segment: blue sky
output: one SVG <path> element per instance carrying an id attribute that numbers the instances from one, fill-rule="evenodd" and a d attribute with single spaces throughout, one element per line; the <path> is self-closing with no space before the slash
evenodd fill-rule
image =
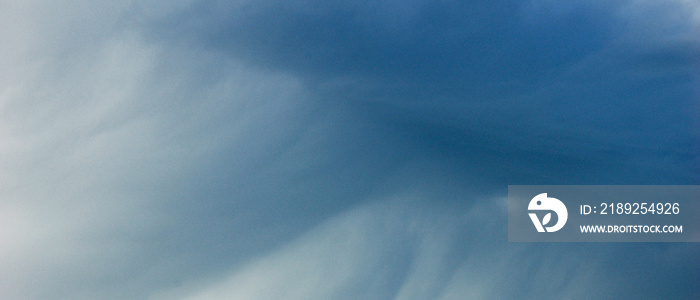
<path id="1" fill-rule="evenodd" d="M 369 299 L 620 298 L 699 298 L 700 252 L 693 244 L 508 244 L 505 196 L 508 184 L 700 184 L 700 5 L 692 1 L 411 1 L 235 1 L 130 2 L 66 1 L 48 4 L 31 1 L 0 3 L 0 155 L 0 299 Z"/>

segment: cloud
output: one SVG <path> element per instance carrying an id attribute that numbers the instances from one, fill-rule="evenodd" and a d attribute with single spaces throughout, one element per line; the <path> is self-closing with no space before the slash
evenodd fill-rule
<path id="1" fill-rule="evenodd" d="M 697 154 L 693 145 L 698 135 L 688 130 L 697 127 L 697 119 L 689 108 L 697 102 L 696 82 L 698 65 L 698 26 L 692 17 L 693 5 L 682 2 L 663 3 L 635 1 L 614 4 L 582 1 L 565 4 L 548 1 L 471 3 L 427 2 L 411 5 L 416 8 L 401 18 L 400 26 L 387 21 L 403 11 L 398 5 L 384 9 L 331 2 L 296 1 L 291 3 L 265 2 L 247 5 L 245 9 L 203 3 L 197 9 L 173 15 L 172 20 L 186 20 L 174 32 L 190 37 L 198 43 L 266 68 L 283 69 L 299 75 L 310 88 L 324 96 L 329 102 L 338 101 L 381 103 L 381 110 L 409 110 L 407 117 L 453 127 L 507 141 L 525 139 L 525 151 L 566 153 L 578 159 L 600 158 L 600 151 L 612 154 L 611 162 L 622 162 L 632 168 L 643 161 L 657 161 L 656 173 L 672 172 L 652 178 L 635 175 L 634 182 L 657 183 L 697 180 L 696 170 L 684 170 L 684 161 Z M 637 152 L 641 157 L 624 157 L 630 152 Z"/>
<path id="2" fill-rule="evenodd" d="M 238 266 L 219 278 L 156 293 L 149 299 L 273 299 L 283 297 L 291 299 L 327 299 L 350 298 L 375 299 L 459 299 L 466 297 L 479 299 L 502 298 L 560 298 L 585 299 L 598 296 L 631 299 L 647 296 L 679 298 L 690 297 L 697 294 L 697 289 L 692 288 L 693 271 L 683 267 L 698 251 L 690 246 L 663 246 L 650 244 L 560 245 L 509 243 L 493 236 L 506 236 L 503 198 L 471 198 L 474 204 L 454 204 L 437 207 L 425 195 L 407 194 L 388 199 L 378 199 L 330 219 L 286 245 Z M 645 265 L 639 263 L 640 259 L 653 257 L 658 260 Z M 655 272 L 656 276 L 647 276 L 647 272 Z M 649 289 L 636 289 L 641 284 Z"/>
<path id="3" fill-rule="evenodd" d="M 697 251 L 682 245 L 513 245 L 506 243 L 502 200 L 507 183 L 583 184 L 695 184 L 700 180 L 697 130 L 698 10 L 693 2 L 630 1 L 612 5 L 604 2 L 499 1 L 479 4 L 444 1 L 375 2 L 295 1 L 191 1 L 174 4 L 152 1 L 114 4 L 73 1 L 55 4 L 28 2 L 1 4 L 0 72 L 0 278 L 0 297 L 11 299 L 56 299 L 203 298 L 235 295 L 263 299 L 283 295 L 293 298 L 430 298 L 548 296 L 579 298 L 595 286 L 600 294 L 622 297 L 697 295 L 690 266 L 699 265 Z M 531 286 L 526 279 L 548 280 L 551 284 Z"/>
<path id="4" fill-rule="evenodd" d="M 26 46 L 37 52 L 22 50 L 16 61 L 3 60 L 16 77 L 8 76 L 2 87 L 2 202 L 3 298 L 137 298 L 160 282 L 183 277 L 185 273 L 166 275 L 159 265 L 173 259 L 183 250 L 170 248 L 195 240 L 167 241 L 169 232 L 177 232 L 194 224 L 177 224 L 186 212 L 177 210 L 214 200 L 200 197 L 188 200 L 186 191 L 197 194 L 193 189 L 206 190 L 206 180 L 214 180 L 222 174 L 201 174 L 203 165 L 219 158 L 211 157 L 225 151 L 243 166 L 230 171 L 243 178 L 248 171 L 243 165 L 265 160 L 269 154 L 255 149 L 273 147 L 281 141 L 274 138 L 289 134 L 283 130 L 275 132 L 277 125 L 294 126 L 294 121 L 283 123 L 285 116 L 294 115 L 290 102 L 300 89 L 292 76 L 256 71 L 232 60 L 182 48 L 168 48 L 146 41 L 138 31 L 117 27 L 112 34 L 93 42 L 78 41 L 74 55 L 67 55 L 52 47 L 42 50 L 39 44 Z M 261 131 L 270 136 L 254 139 Z M 217 183 L 214 188 L 222 189 L 224 183 Z M 25 70 L 22 65 L 34 66 Z"/>
<path id="5" fill-rule="evenodd" d="M 310 297 L 320 299 L 344 297 L 348 295 L 379 297 L 391 297 L 391 286 L 400 284 L 401 270 L 410 265 L 410 254 L 415 246 L 410 231 L 425 230 L 418 224 L 405 224 L 403 219 L 406 215 L 406 211 L 397 211 L 396 207 L 372 204 L 368 207 L 352 211 L 331 219 L 292 243 L 269 255 L 254 260 L 239 272 L 203 292 L 194 294 L 186 299 L 216 299 L 221 298 L 266 299 L 284 297 L 291 299 L 306 299 Z M 178 293 L 166 295 L 162 299 L 177 297 Z M 405 232 L 407 225 L 413 228 Z"/>
<path id="6" fill-rule="evenodd" d="M 452 248 L 464 241 L 454 241 L 456 233 L 464 237 L 464 229 L 453 225 L 464 222 L 465 215 L 427 206 L 414 195 L 405 195 L 370 203 L 344 213 L 325 222 L 288 245 L 237 268 L 235 272 L 210 286 L 179 289 L 157 295 L 154 299 L 168 299 L 185 295 L 185 299 L 214 299 L 225 298 L 268 299 L 282 297 L 293 299 L 328 299 L 354 297 L 372 299 L 430 297 L 437 296 L 443 283 L 456 268 L 445 264 L 459 258 Z M 476 214 L 468 216 L 472 225 L 485 219 Z"/>

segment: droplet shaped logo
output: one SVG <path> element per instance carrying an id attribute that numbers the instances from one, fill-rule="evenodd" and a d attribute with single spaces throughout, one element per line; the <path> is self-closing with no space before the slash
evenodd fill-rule
<path id="1" fill-rule="evenodd" d="M 538 232 L 555 232 L 563 228 L 568 218 L 568 212 L 565 205 L 558 199 L 547 197 L 547 193 L 541 193 L 534 197 L 530 202 L 528 206 L 528 211 L 549 211 L 540 221 L 535 212 L 530 212 L 529 215 Z M 552 211 L 557 215 L 557 221 L 555 225 L 544 227 L 552 221 Z"/>

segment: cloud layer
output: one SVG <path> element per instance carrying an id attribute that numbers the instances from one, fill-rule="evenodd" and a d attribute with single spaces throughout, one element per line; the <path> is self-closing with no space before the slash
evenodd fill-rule
<path id="1" fill-rule="evenodd" d="M 507 184 L 698 184 L 700 180 L 698 71 L 700 67 L 700 7 L 691 1 L 646 1 L 606 2 L 498 1 L 478 4 L 447 1 L 370 2 L 302 1 L 191 1 L 173 4 L 150 1 L 119 4 L 67 1 L 58 5 L 28 2 L 1 4 L 0 83 L 0 297 L 7 299 L 277 299 L 400 299 L 654 297 L 697 298 L 698 250 L 686 245 L 528 245 L 507 243 L 504 198 Z"/>

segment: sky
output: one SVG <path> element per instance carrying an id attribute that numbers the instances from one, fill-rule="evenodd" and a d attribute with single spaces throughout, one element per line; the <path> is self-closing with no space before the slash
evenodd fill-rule
<path id="1" fill-rule="evenodd" d="M 521 184 L 700 185 L 700 3 L 691 0 L 579 1 L 302 1 L 57 1 L 0 1 L 0 201 L 0 299 L 565 299 L 700 298 L 700 249 L 693 243 L 509 243 L 507 239 L 507 185 Z"/>

